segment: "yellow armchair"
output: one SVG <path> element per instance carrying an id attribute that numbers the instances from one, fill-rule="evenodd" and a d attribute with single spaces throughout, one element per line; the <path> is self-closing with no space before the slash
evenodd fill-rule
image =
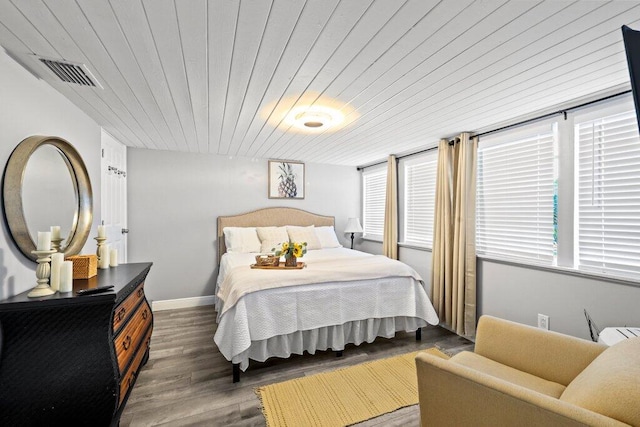
<path id="1" fill-rule="evenodd" d="M 421 352 L 416 358 L 421 419 L 422 426 L 611 426 L 640 425 L 640 338 L 630 339 L 609 348 L 589 341 L 488 316 L 482 316 L 479 321 L 474 352 L 462 352 L 447 360 Z"/>

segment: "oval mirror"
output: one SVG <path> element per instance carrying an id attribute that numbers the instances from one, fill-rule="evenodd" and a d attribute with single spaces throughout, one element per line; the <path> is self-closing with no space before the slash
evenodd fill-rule
<path id="1" fill-rule="evenodd" d="M 60 251 L 67 256 L 79 253 L 86 241 L 90 232 L 92 221 L 92 191 L 89 177 L 83 161 L 76 149 L 64 139 L 44 136 L 31 136 L 20 143 L 12 153 L 5 170 L 3 188 L 5 215 L 12 237 L 21 252 L 34 262 L 36 258 L 31 252 L 36 249 L 37 231 L 49 231 L 51 225 L 60 225 L 63 240 Z"/>
<path id="2" fill-rule="evenodd" d="M 77 201 L 76 191 L 72 181 L 65 155 L 56 147 L 52 145 L 43 145 L 33 152 L 26 165 L 23 176 L 22 193 L 23 210 L 26 224 L 30 236 L 33 241 L 37 241 L 37 232 L 49 230 L 51 225 L 61 226 L 62 248 L 64 249 L 75 226 L 75 216 Z"/>

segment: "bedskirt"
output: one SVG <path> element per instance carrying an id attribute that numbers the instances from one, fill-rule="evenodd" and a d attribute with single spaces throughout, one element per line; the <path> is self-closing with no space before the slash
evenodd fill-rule
<path id="1" fill-rule="evenodd" d="M 287 358 L 294 354 L 300 355 L 306 352 L 313 355 L 317 351 L 333 350 L 338 351 L 343 350 L 346 344 L 360 345 L 364 342 L 371 343 L 378 337 L 393 338 L 396 332 L 401 331 L 412 332 L 427 325 L 426 321 L 417 318 L 401 316 L 381 319 L 368 319 L 348 322 L 344 324 L 329 326 L 311 330 L 293 332 L 285 335 L 281 335 L 258 341 L 252 341 L 248 349 L 232 357 L 232 363 L 239 364 L 242 371 L 246 370 L 249 365 L 249 359 L 262 362 L 271 357 Z"/>

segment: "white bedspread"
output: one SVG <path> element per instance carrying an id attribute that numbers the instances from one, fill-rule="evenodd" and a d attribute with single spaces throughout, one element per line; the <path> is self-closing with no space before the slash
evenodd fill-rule
<path id="1" fill-rule="evenodd" d="M 222 354 L 233 363 L 240 363 L 242 371 L 248 367 L 248 358 L 263 361 L 272 356 L 285 357 L 293 353 L 328 349 L 341 350 L 347 342 L 371 341 L 377 336 L 391 336 L 397 330 L 414 330 L 428 323 L 437 324 L 439 320 L 427 295 L 424 285 L 415 271 L 409 269 L 414 272 L 408 277 L 394 276 L 363 280 L 335 281 L 320 283 L 270 288 L 241 295 L 231 307 L 224 307 L 225 301 L 221 299 L 218 304 L 219 322 L 214 339 Z M 373 260 L 375 256 L 342 248 L 308 251 L 303 259 L 311 268 L 314 264 L 331 263 L 337 258 L 368 258 Z M 223 256 L 217 285 L 223 284 L 230 273 L 240 266 L 247 266 L 255 261 L 253 254 L 229 254 Z M 276 271 L 253 270 L 267 275 Z M 219 296 L 229 294 L 220 290 Z M 283 273 L 294 273 L 299 271 L 284 271 Z"/>
<path id="2" fill-rule="evenodd" d="M 422 280 L 416 271 L 407 265 L 380 255 L 374 256 L 370 254 L 348 250 L 348 256 L 318 259 L 316 256 L 306 263 L 308 268 L 289 270 L 269 270 L 253 269 L 248 265 L 244 265 L 233 267 L 220 284 L 217 296 L 224 304 L 221 314 L 233 307 L 242 296 L 262 290 L 306 284 L 314 284 L 330 282 L 346 282 L 358 280 L 374 279 L 396 277 L 412 277 L 418 281 Z M 339 249 L 342 254 L 345 249 Z"/>

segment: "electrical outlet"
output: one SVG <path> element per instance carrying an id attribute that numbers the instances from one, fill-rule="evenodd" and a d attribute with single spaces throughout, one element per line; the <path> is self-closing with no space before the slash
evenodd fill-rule
<path id="1" fill-rule="evenodd" d="M 547 315 L 542 314 L 538 314 L 538 319 L 537 324 L 538 328 L 549 330 L 549 316 Z"/>

